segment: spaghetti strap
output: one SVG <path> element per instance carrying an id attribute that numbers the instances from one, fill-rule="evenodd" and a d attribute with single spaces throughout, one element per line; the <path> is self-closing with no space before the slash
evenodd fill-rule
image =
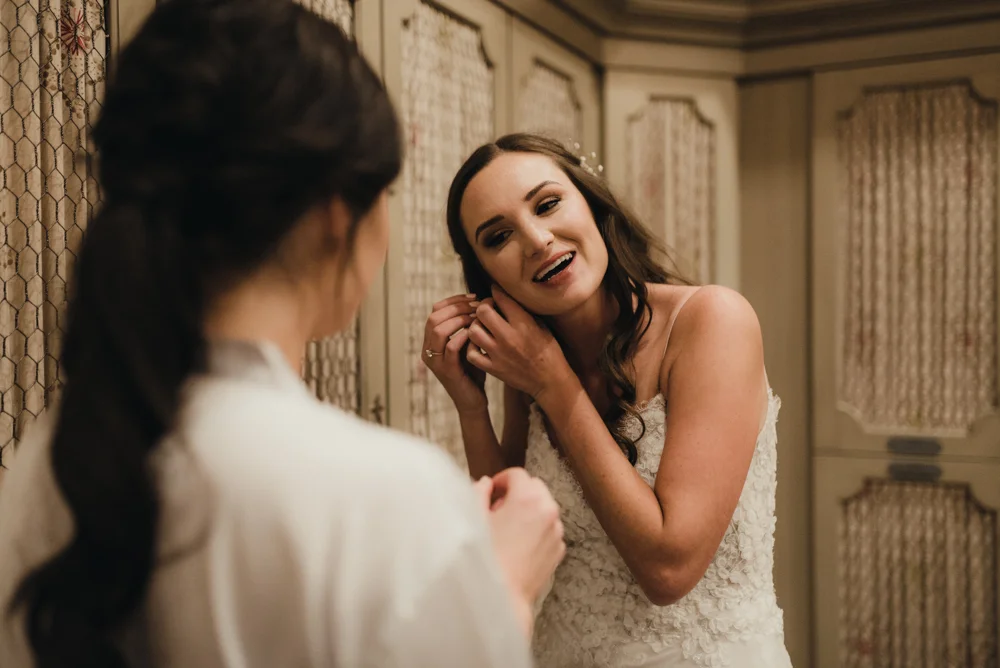
<path id="1" fill-rule="evenodd" d="M 659 367 L 661 369 L 664 361 L 673 327 L 680 312 L 689 299 L 697 293 L 704 286 L 699 286 L 686 294 L 680 301 L 671 314 L 666 330 L 666 335 L 660 362 Z"/>

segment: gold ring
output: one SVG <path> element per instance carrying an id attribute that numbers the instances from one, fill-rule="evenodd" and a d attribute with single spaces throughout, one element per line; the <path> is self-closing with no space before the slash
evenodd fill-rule
<path id="1" fill-rule="evenodd" d="M 428 350 L 425 350 L 425 354 L 428 359 L 431 359 L 436 356 L 440 356 L 444 354 L 441 352 L 436 352 L 430 349 L 426 349 Z"/>

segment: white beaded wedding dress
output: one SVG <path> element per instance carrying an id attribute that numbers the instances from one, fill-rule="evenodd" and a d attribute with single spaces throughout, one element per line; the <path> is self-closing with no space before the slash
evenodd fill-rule
<path id="1" fill-rule="evenodd" d="M 547 482 L 561 507 L 568 553 L 537 616 L 534 645 L 537 668 L 719 668 L 790 668 L 790 660 L 783 644 L 783 615 L 777 604 L 772 578 L 775 517 L 776 466 L 776 421 L 781 401 L 770 391 L 768 408 L 739 502 L 715 557 L 701 581 L 686 597 L 671 606 L 657 607 L 647 599 L 586 502 L 571 469 L 552 446 L 537 407 L 532 407 L 526 462 L 527 471 Z M 664 444 L 666 405 L 661 394 L 640 409 L 646 431 L 637 442 L 637 470 L 647 483 L 653 486 Z M 633 439 L 641 434 L 640 422 L 633 417 L 623 425 Z"/>

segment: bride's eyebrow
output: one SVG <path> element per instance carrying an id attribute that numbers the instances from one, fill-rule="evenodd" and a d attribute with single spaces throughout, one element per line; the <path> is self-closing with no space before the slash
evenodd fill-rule
<path id="1" fill-rule="evenodd" d="M 495 215 L 478 226 L 475 233 L 475 238 L 477 241 L 481 233 L 493 225 L 503 220 L 504 216 L 502 215 Z M 541 189 L 548 185 L 558 184 L 555 181 L 547 180 L 540 183 L 527 192 L 524 198 L 525 203 L 529 201 L 538 194 Z"/>

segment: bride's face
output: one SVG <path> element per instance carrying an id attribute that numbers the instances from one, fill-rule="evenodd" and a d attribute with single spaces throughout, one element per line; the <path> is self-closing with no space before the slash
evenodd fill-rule
<path id="1" fill-rule="evenodd" d="M 599 290 L 608 266 L 608 252 L 586 200 L 564 172 L 548 156 L 532 153 L 506 153 L 496 158 L 473 178 L 466 189 L 460 208 L 463 229 L 483 268 L 497 284 L 529 311 L 539 315 L 558 315 L 575 309 Z"/>

